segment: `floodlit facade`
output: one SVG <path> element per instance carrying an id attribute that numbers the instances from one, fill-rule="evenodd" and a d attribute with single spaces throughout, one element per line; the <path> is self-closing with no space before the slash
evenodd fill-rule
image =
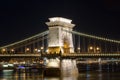
<path id="1" fill-rule="evenodd" d="M 72 31 L 74 26 L 76 25 L 71 23 L 72 21 L 72 20 L 60 17 L 52 17 L 54 18 L 49 18 L 49 21 L 51 22 L 46 22 L 46 23 L 49 27 L 49 31 L 48 46 L 48 53 L 54 54 L 55 53 L 59 54 L 60 52 L 63 53 L 67 53 L 65 54 L 70 53 L 74 53 L 74 49 L 72 37 L 72 33 L 68 32 L 71 31 Z"/>

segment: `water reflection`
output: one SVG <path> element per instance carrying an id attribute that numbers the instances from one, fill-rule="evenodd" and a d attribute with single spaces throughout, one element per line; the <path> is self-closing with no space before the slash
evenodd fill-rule
<path id="1" fill-rule="evenodd" d="M 103 64 L 98 64 L 98 70 L 91 71 L 90 69 L 91 69 L 89 65 L 86 65 L 86 71 L 80 71 L 78 75 L 72 75 L 74 74 L 70 75 L 72 74 L 61 75 L 60 77 L 46 77 L 42 75 L 39 71 L 37 72 L 32 72 L 28 73 L 22 72 L 15 72 L 12 70 L 6 70 L 0 71 L 0 80 L 120 80 L 120 71 L 118 68 L 116 72 L 116 66 L 118 66 L 118 63 L 117 65 L 113 64 L 108 64 L 105 66 L 101 65 Z"/>
<path id="2" fill-rule="evenodd" d="M 0 75 L 0 80 L 120 80 L 120 72 L 116 73 L 101 72 L 97 72 L 99 71 L 95 72 L 88 71 L 84 72 L 81 72 L 78 77 L 76 76 L 69 75 L 65 76 L 57 77 L 44 77 L 38 73 L 15 73 L 11 71 L 3 71 L 3 73 L 4 74 Z"/>

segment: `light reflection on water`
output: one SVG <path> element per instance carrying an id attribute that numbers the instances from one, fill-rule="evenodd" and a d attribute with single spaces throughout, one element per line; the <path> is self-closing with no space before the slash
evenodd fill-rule
<path id="1" fill-rule="evenodd" d="M 102 70 L 96 71 L 86 71 L 88 70 L 79 72 L 79 75 L 73 75 L 69 74 L 67 75 L 63 75 L 59 77 L 45 77 L 38 72 L 25 73 L 23 72 L 21 73 L 17 72 L 17 73 L 12 70 L 2 70 L 4 71 L 0 71 L 0 80 L 120 80 L 120 71 L 115 72 L 113 71 L 100 71 Z"/>

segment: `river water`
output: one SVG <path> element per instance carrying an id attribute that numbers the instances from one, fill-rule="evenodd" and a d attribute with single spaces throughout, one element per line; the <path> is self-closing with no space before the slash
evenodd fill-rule
<path id="1" fill-rule="evenodd" d="M 37 72 L 35 71 L 29 73 L 21 72 L 15 72 L 12 70 L 4 70 L 0 71 L 0 80 L 120 80 L 120 69 L 116 69 L 116 68 L 120 68 L 120 67 L 113 67 L 111 71 L 110 67 L 109 70 L 107 66 L 106 69 L 102 70 L 101 67 L 98 66 L 98 69 L 100 70 L 92 70 L 88 69 L 90 70 L 87 69 L 88 67 L 87 65 L 87 67 L 86 70 L 82 71 L 79 71 L 79 74 L 74 74 L 76 75 L 71 74 L 61 75 L 60 77 L 52 76 L 54 77 L 49 77 L 43 76 L 38 70 Z M 113 65 L 116 66 L 116 64 Z M 63 74 L 62 72 L 61 74 Z"/>

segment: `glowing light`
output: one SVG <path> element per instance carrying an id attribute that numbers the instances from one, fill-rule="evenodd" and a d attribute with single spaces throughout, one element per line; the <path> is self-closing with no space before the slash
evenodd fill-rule
<path id="1" fill-rule="evenodd" d="M 11 64 L 8 64 L 8 66 L 13 67 L 15 65 Z"/>
<path id="2" fill-rule="evenodd" d="M 47 65 L 47 67 L 53 67 L 57 68 L 60 67 L 59 62 L 59 60 L 54 59 L 50 59 Z"/>
<path id="3" fill-rule="evenodd" d="M 14 52 L 14 49 L 11 49 L 12 52 Z"/>
<path id="4" fill-rule="evenodd" d="M 47 48 L 46 52 L 48 53 L 49 51 Z"/>
<path id="5" fill-rule="evenodd" d="M 44 47 L 41 47 L 41 49 L 44 49 Z"/>
<path id="6" fill-rule="evenodd" d="M 7 49 L 2 49 L 3 52 L 7 51 L 5 50 Z"/>
<path id="7" fill-rule="evenodd" d="M 98 47 L 95 49 L 100 50 L 100 48 Z"/>
<path id="8" fill-rule="evenodd" d="M 80 50 L 80 47 L 76 48 L 79 50 Z"/>
<path id="9" fill-rule="evenodd" d="M 40 52 L 40 49 L 38 49 L 38 52 Z"/>
<path id="10" fill-rule="evenodd" d="M 18 69 L 25 69 L 25 67 L 23 66 L 19 66 Z"/>
<path id="11" fill-rule="evenodd" d="M 36 49 L 35 47 L 35 51 L 38 51 L 37 47 Z"/>
<path id="12" fill-rule="evenodd" d="M 27 48 L 26 47 L 26 51 L 29 51 L 31 49 Z"/>
<path id="13" fill-rule="evenodd" d="M 93 48 L 91 45 L 89 49 L 92 50 Z"/>
<path id="14" fill-rule="evenodd" d="M 8 67 L 8 65 L 6 64 L 4 64 L 3 67 Z"/>

